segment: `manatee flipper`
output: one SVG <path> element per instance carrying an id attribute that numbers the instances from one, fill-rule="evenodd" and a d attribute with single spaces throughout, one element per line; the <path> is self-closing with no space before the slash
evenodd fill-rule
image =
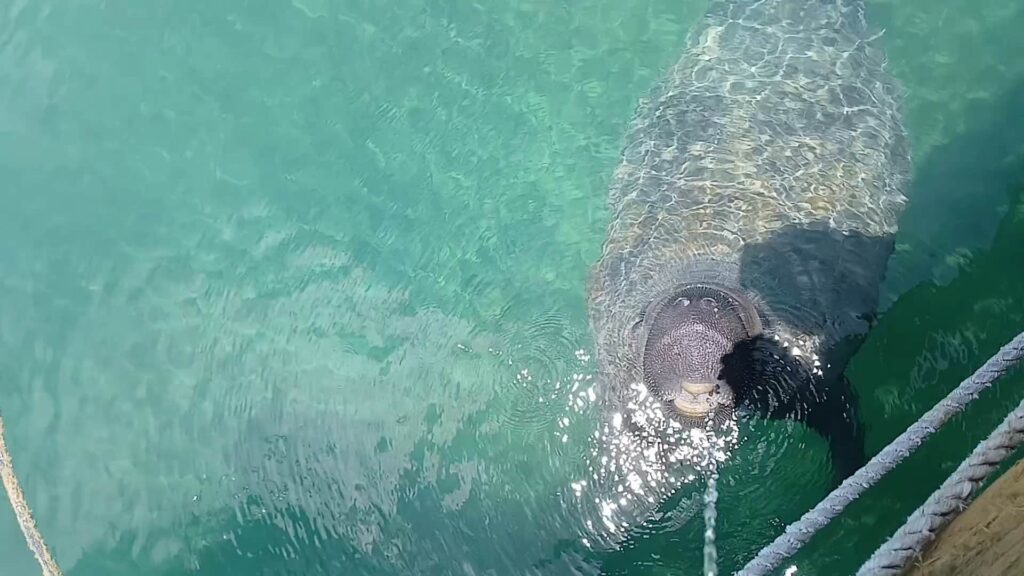
<path id="1" fill-rule="evenodd" d="M 736 402 L 739 409 L 749 414 L 771 419 L 790 419 L 802 422 L 826 439 L 829 444 L 834 481 L 837 485 L 863 465 L 865 458 L 864 434 L 858 416 L 856 397 L 848 379 L 838 370 L 821 375 L 812 373 L 811 369 L 772 339 L 760 337 L 739 343 L 723 360 L 722 378 L 729 382 L 736 394 Z"/>
<path id="2" fill-rule="evenodd" d="M 864 431 L 859 419 L 856 396 L 848 379 L 842 374 L 822 387 L 822 398 L 807 411 L 804 420 L 808 427 L 817 432 L 828 441 L 830 451 L 834 480 L 837 485 L 858 470 L 866 461 Z"/>

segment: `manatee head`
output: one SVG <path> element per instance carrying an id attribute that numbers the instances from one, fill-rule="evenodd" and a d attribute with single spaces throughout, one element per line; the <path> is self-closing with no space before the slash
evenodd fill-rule
<path id="1" fill-rule="evenodd" d="M 650 303 L 643 316 L 644 336 L 642 352 L 642 367 L 644 384 L 653 396 L 661 401 L 668 412 L 686 425 L 700 425 L 709 419 L 720 420 L 731 416 L 736 395 L 722 376 L 723 359 L 739 343 L 757 336 L 761 331 L 761 324 L 754 303 L 737 291 L 705 284 L 691 284 L 677 287 Z"/>

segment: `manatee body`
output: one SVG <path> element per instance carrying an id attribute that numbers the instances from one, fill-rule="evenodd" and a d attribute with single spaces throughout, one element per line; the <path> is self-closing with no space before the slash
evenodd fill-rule
<path id="1" fill-rule="evenodd" d="M 864 17 L 863 3 L 855 0 L 716 0 L 691 34 L 684 54 L 636 111 L 609 193 L 610 221 L 601 257 L 591 272 L 588 287 L 589 318 L 596 343 L 605 422 L 599 437 L 617 437 L 618 447 L 606 454 L 605 481 L 651 503 L 660 497 L 658 485 L 671 490 L 666 448 L 684 442 L 699 423 L 729 418 L 734 411 L 802 420 L 829 439 L 837 480 L 853 472 L 863 461 L 863 441 L 843 369 L 871 324 L 910 174 L 910 152 L 900 116 L 898 84 L 884 71 L 884 56 Z"/>

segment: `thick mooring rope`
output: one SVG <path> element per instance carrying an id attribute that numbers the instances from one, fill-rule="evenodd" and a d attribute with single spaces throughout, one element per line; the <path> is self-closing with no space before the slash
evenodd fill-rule
<path id="1" fill-rule="evenodd" d="M 814 534 L 842 512 L 848 505 L 915 450 L 944 423 L 957 414 L 995 380 L 1012 368 L 1024 355 L 1024 333 L 1020 333 L 970 377 L 962 382 L 957 388 L 931 409 L 854 474 L 848 478 L 816 506 L 791 525 L 773 542 L 764 548 L 742 569 L 738 572 L 736 576 L 759 576 L 767 574 L 804 545 Z"/>
<path id="2" fill-rule="evenodd" d="M 0 417 L 0 475 L 9 500 L 23 534 L 29 547 L 34 554 L 40 566 L 43 576 L 61 576 L 62 574 L 37 528 L 13 468 L 13 462 L 4 437 L 3 421 Z"/>
<path id="3" fill-rule="evenodd" d="M 881 546 L 857 572 L 857 576 L 882 575 L 899 575 L 935 536 L 937 532 L 950 522 L 966 507 L 979 487 L 1024 440 L 1024 400 L 1020 405 L 984 440 L 943 484 L 910 516 L 906 522 L 886 543 Z"/>

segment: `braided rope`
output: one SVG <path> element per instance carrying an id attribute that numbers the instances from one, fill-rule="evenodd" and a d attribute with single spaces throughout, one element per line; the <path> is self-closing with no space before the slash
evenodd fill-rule
<path id="1" fill-rule="evenodd" d="M 854 474 L 848 478 L 817 505 L 792 524 L 773 542 L 764 548 L 743 568 L 738 572 L 736 576 L 759 576 L 767 574 L 802 547 L 814 534 L 842 512 L 849 504 L 912 453 L 933 433 L 947 421 L 962 410 L 995 380 L 1012 368 L 1024 355 L 1024 331 L 1002 348 L 969 378 L 965 380 L 952 392 L 931 409 Z"/>
<path id="2" fill-rule="evenodd" d="M 1019 405 L 970 455 L 885 544 L 880 547 L 857 572 L 857 576 L 880 575 L 899 575 L 916 555 L 921 553 L 926 545 L 935 538 L 936 534 L 963 510 L 973 497 L 977 489 L 1024 440 L 1024 401 Z"/>
<path id="3" fill-rule="evenodd" d="M 37 528 L 13 468 L 13 462 L 4 438 L 3 421 L 0 417 L 0 476 L 15 515 L 29 547 L 34 554 L 40 566 L 43 576 L 63 576 Z"/>

